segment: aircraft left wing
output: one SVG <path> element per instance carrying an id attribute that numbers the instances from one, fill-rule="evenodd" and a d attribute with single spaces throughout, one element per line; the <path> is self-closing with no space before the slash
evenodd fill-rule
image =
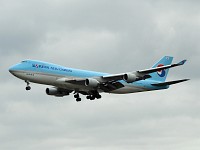
<path id="1" fill-rule="evenodd" d="M 114 82 L 111 81 L 107 82 L 102 82 L 102 79 L 99 79 L 103 77 L 98 78 L 100 77 L 98 77 L 96 78 L 86 78 L 88 79 L 83 78 L 71 79 L 65 78 L 61 78 L 56 81 L 61 82 L 74 84 L 81 85 L 89 86 L 93 88 L 99 88 L 105 92 L 106 92 L 112 91 L 123 87 L 125 86 L 121 83 L 116 81 Z"/>

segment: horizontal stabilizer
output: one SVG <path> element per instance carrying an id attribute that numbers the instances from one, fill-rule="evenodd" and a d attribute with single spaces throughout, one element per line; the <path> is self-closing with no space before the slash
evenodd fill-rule
<path id="1" fill-rule="evenodd" d="M 184 65 L 187 60 L 182 60 L 182 61 L 177 64 L 179 65 Z"/>
<path id="2" fill-rule="evenodd" d="M 165 86 L 175 84 L 186 81 L 190 80 L 188 79 L 183 79 L 181 80 L 171 81 L 159 83 L 152 84 L 150 85 L 157 86 Z"/>

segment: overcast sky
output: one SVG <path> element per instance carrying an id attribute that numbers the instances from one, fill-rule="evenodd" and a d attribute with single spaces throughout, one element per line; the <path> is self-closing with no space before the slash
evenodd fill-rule
<path id="1" fill-rule="evenodd" d="M 64 150 L 68 149 L 83 150 L 103 149 L 108 150 L 124 149 L 133 150 L 199 150 L 200 144 L 200 104 L 199 95 L 200 73 L 199 69 L 200 47 L 200 1 L 193 0 L 120 0 L 8 0 L 0 0 L 0 66 L 1 70 L 0 83 L 0 150 Z M 83 97 L 83 101 L 77 104 L 72 95 L 62 98 L 51 97 L 46 95 L 44 85 L 31 84 L 32 88 L 29 92 L 25 91 L 26 84 L 9 73 L 8 67 L 24 59 L 36 59 L 51 62 L 70 67 L 113 73 L 118 73 L 149 68 L 164 55 L 174 56 L 174 61 L 177 62 L 183 59 L 188 59 L 187 63 L 183 66 L 171 69 L 167 80 L 190 78 L 190 81 L 175 85 L 168 90 L 122 95 L 102 94 L 102 100 L 90 101 Z"/>

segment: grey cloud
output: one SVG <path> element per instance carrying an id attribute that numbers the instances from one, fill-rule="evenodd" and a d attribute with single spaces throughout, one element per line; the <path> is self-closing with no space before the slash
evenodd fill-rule
<path id="1" fill-rule="evenodd" d="M 7 107 L 7 113 L 12 115 L 4 115 L 5 118 L 1 118 L 4 122 L 4 129 L 9 129 L 4 140 L 3 146 L 13 148 L 10 144 L 21 145 L 24 141 L 24 146 L 31 149 L 38 148 L 52 148 L 48 145 L 59 147 L 60 144 L 68 148 L 80 148 L 85 149 L 90 148 L 94 148 L 98 145 L 99 148 L 118 148 L 123 149 L 124 147 L 131 148 L 139 147 L 145 149 L 150 146 L 152 149 L 158 146 L 160 148 L 168 148 L 168 145 L 172 145 L 173 149 L 179 147 L 173 143 L 180 143 L 183 141 L 193 141 L 195 136 L 199 134 L 198 126 L 199 122 L 198 117 L 198 110 L 199 104 L 197 98 L 196 91 L 189 92 L 184 95 L 175 95 L 178 91 L 178 93 L 184 90 L 190 91 L 191 87 L 186 85 L 178 90 L 174 91 L 175 87 L 168 91 L 154 92 L 150 94 L 155 99 L 148 99 L 148 93 L 144 93 L 140 94 L 119 96 L 119 100 L 117 95 L 104 95 L 104 100 L 93 102 L 84 102 L 77 105 L 71 97 L 58 99 L 49 97 L 46 99 L 30 99 L 30 97 L 37 95 L 40 97 L 45 97 L 41 91 L 43 88 L 37 86 L 38 90 L 34 89 L 28 96 L 21 96 L 24 92 L 20 84 L 20 88 L 12 87 L 17 92 L 12 97 L 19 95 L 21 97 L 17 102 L 13 97 L 12 103 L 6 102 L 11 106 Z M 188 99 L 192 94 L 194 98 L 191 104 L 189 99 Z M 172 99 L 169 95 L 174 95 L 176 100 Z M 195 130 L 187 127 L 192 126 Z M 155 143 L 159 143 L 155 147 Z M 195 103 L 195 108 L 192 104 Z M 34 142 L 38 143 L 33 145 Z"/>
<path id="2" fill-rule="evenodd" d="M 0 25 L 0 51 L 1 55 L 0 98 L 0 149 L 60 149 L 138 149 L 143 150 L 150 149 L 176 149 L 183 150 L 188 149 L 195 150 L 199 148 L 199 103 L 198 89 L 199 79 L 199 43 L 199 1 L 138 1 L 94 1 L 88 0 L 82 1 L 78 0 L 56 1 L 27 1 L 23 0 L 17 1 L 11 0 L 5 1 L 1 0 L 0 5 Z M 85 100 L 80 103 L 75 102 L 72 95 L 64 98 L 58 98 L 45 95 L 45 86 L 33 84 L 30 92 L 24 91 L 25 83 L 9 74 L 8 67 L 17 62 L 27 58 L 43 60 L 71 67 L 115 73 L 147 68 L 153 65 L 156 60 L 164 55 L 173 55 L 176 62 L 185 58 L 189 60 L 184 66 L 171 70 L 169 79 L 192 78 L 189 82 L 173 86 L 169 89 L 164 91 L 141 93 L 126 95 L 115 95 L 103 94 L 103 99 L 99 101 L 89 101 Z"/>

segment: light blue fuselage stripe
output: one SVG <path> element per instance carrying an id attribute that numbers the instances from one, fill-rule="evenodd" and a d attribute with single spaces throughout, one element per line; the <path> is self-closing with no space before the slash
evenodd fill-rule
<path id="1" fill-rule="evenodd" d="M 79 69 L 67 68 L 63 66 L 57 65 L 50 63 L 39 61 L 29 60 L 23 63 L 20 63 L 14 66 L 14 67 L 16 70 L 29 71 L 33 72 L 46 74 L 55 75 L 66 77 L 68 76 L 71 77 L 86 78 L 103 76 L 107 75 L 111 75 L 107 73 L 96 72 L 92 71 L 81 70 Z M 156 82 L 148 79 L 147 80 L 143 80 L 131 83 L 129 83 L 129 84 L 122 80 L 120 82 L 125 85 L 142 87 L 143 88 L 147 88 L 151 90 L 154 89 L 162 89 L 167 87 L 157 87 L 150 85 L 153 83 L 155 83 Z"/>

